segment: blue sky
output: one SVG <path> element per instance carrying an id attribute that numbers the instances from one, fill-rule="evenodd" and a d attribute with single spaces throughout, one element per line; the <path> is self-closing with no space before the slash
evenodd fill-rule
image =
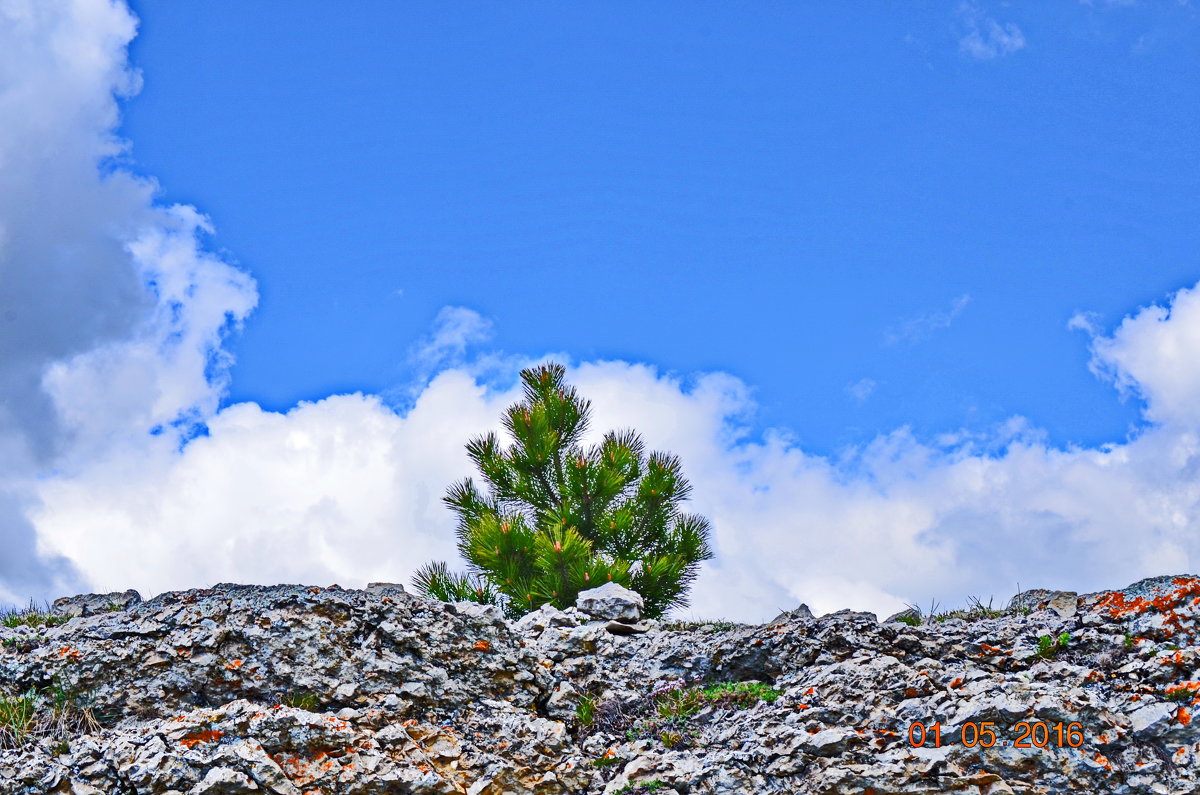
<path id="1" fill-rule="evenodd" d="M 712 520 L 716 555 L 697 579 L 691 609 L 698 616 L 762 621 L 803 601 L 818 612 L 1006 598 L 1020 586 L 1096 590 L 1200 568 L 1200 62 L 1200 9 L 1195 2 L 689 3 L 269 3 L 0 0 L 0 544 L 0 603 L 133 587 L 147 594 L 224 582 L 342 584 L 405 580 L 428 559 L 455 560 L 453 518 L 439 498 L 471 470 L 463 443 L 497 426 L 520 368 L 554 354 L 594 409 L 594 428 L 636 427 L 651 447 L 678 453 L 694 487 L 688 508 Z"/>
<path id="2" fill-rule="evenodd" d="M 250 400 L 278 409 L 343 390 L 387 391 L 411 377 L 406 353 L 445 305 L 467 306 L 495 322 L 493 345 L 505 351 L 646 362 L 682 374 L 719 370 L 737 375 L 755 388 L 761 426 L 788 426 L 812 449 L 826 453 L 906 424 L 923 436 L 1026 415 L 1055 441 L 1089 444 L 1124 438 L 1139 414 L 1087 371 L 1087 338 L 1066 328 L 1075 312 L 1095 312 L 1102 326 L 1195 280 L 1200 270 L 1200 50 L 1196 6 L 1176 3 L 668 3 L 463 3 L 450 11 L 436 4 L 358 3 L 333 13 L 325 4 L 134 3 L 142 25 L 130 55 L 146 81 L 119 130 L 131 140 L 137 169 L 160 179 L 165 200 L 192 202 L 215 221 L 215 245 L 257 278 L 262 304 L 229 348 L 238 357 L 227 402 Z"/>

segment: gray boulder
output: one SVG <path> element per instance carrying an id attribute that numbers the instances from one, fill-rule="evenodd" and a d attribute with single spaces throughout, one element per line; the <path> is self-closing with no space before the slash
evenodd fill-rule
<path id="1" fill-rule="evenodd" d="M 644 601 L 641 595 L 614 582 L 609 582 L 597 588 L 582 591 L 577 598 L 576 605 L 579 610 L 597 619 L 616 621 L 624 623 L 635 623 L 641 618 L 644 608 Z"/>
<path id="2" fill-rule="evenodd" d="M 95 593 L 84 594 L 56 599 L 53 603 L 51 609 L 55 614 L 72 617 L 96 615 L 102 613 L 122 611 L 132 606 L 142 602 L 142 596 L 135 590 L 130 589 L 122 592 L 115 592 L 99 594 Z"/>

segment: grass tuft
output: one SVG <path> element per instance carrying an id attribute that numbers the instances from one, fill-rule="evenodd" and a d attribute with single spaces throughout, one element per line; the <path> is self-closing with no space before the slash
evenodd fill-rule
<path id="1" fill-rule="evenodd" d="M 69 620 L 68 616 L 58 615 L 51 612 L 49 605 L 40 607 L 32 600 L 26 608 L 8 608 L 0 609 L 0 624 L 8 628 L 13 628 L 25 626 L 33 628 L 58 626 L 65 623 Z"/>
<path id="2" fill-rule="evenodd" d="M 318 695 L 310 691 L 300 690 L 294 690 L 284 695 L 281 699 L 281 703 L 294 708 L 310 712 L 314 712 L 319 704 Z"/>
<path id="3" fill-rule="evenodd" d="M 69 748 L 69 737 L 98 731 L 102 726 L 84 696 L 56 679 L 48 686 L 38 689 L 30 689 L 22 693 L 0 693 L 0 749 L 10 750 L 19 748 L 33 739 L 47 737 L 57 739 L 56 749 Z"/>

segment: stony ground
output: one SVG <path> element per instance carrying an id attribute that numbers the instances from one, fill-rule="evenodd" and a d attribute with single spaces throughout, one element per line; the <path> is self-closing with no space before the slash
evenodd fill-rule
<path id="1" fill-rule="evenodd" d="M 913 625 L 848 611 L 814 619 L 803 607 L 762 626 L 640 624 L 612 599 L 562 612 L 546 609 L 509 624 L 492 608 L 425 601 L 390 585 L 367 589 L 229 586 L 165 594 L 143 603 L 130 593 L 61 601 L 58 611 L 77 615 L 60 624 L 0 628 L 0 792 L 89 794 L 360 793 L 650 793 L 1053 793 L 1189 793 L 1199 791 L 1200 734 L 1190 721 L 1200 685 L 1196 669 L 1200 579 L 1188 576 L 1144 581 L 1121 591 L 1084 595 L 1045 591 L 1025 593 L 1011 611 Z M 32 704 L 33 718 L 13 708 Z"/>

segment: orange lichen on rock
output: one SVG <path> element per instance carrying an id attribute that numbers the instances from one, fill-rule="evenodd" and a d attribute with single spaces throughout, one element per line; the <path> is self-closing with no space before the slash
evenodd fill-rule
<path id="1" fill-rule="evenodd" d="M 180 740 L 180 744 L 187 748 L 192 748 L 201 743 L 210 743 L 219 741 L 225 735 L 221 731 L 209 729 L 193 732 L 186 735 Z"/>
<path id="2" fill-rule="evenodd" d="M 475 650 L 481 652 L 487 652 L 491 650 L 490 642 L 486 640 L 479 640 L 475 642 L 474 647 Z"/>
<path id="3" fill-rule="evenodd" d="M 1153 612 L 1167 614 L 1168 623 L 1176 623 L 1180 617 L 1174 614 L 1174 610 L 1189 601 L 1195 605 L 1200 597 L 1200 578 L 1188 577 L 1176 577 L 1171 582 L 1176 586 L 1175 590 L 1161 594 L 1151 599 L 1144 597 L 1127 598 L 1123 592 L 1117 591 L 1111 592 L 1099 600 L 1097 608 L 1107 610 L 1112 618 L 1123 618 L 1131 614 Z"/>
<path id="4" fill-rule="evenodd" d="M 235 670 L 239 668 L 244 664 L 242 660 L 235 659 L 226 664 L 225 667 L 228 670 Z"/>
<path id="5" fill-rule="evenodd" d="M 1185 726 L 1189 725 L 1191 721 L 1191 717 L 1189 712 L 1184 706 L 1180 706 L 1177 711 L 1175 718 L 1178 723 Z"/>

